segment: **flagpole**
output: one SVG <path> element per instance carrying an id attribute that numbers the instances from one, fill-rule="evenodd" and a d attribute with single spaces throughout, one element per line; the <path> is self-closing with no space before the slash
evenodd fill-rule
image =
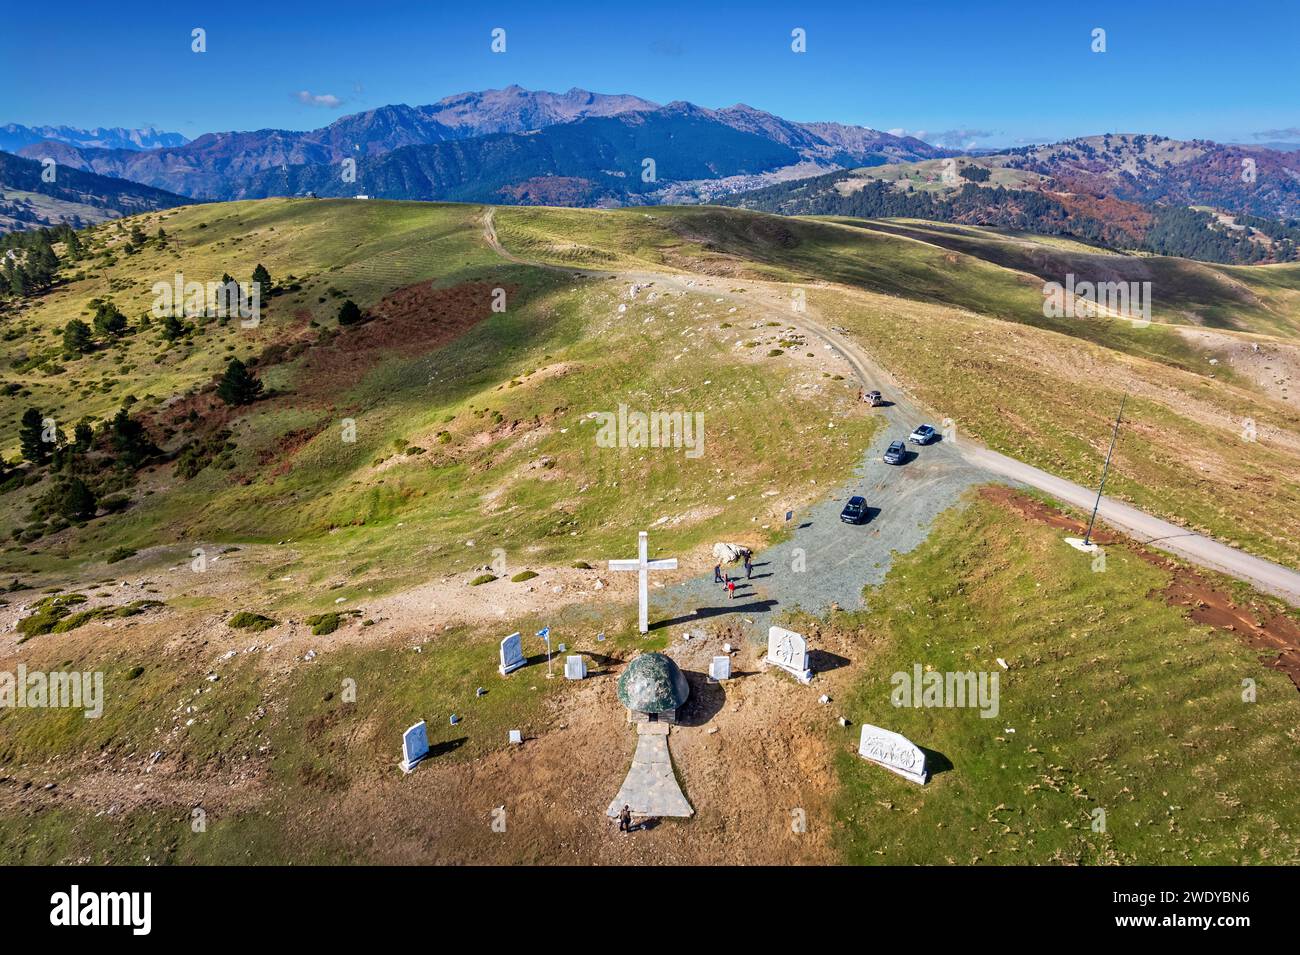
<path id="1" fill-rule="evenodd" d="M 546 643 L 547 649 L 547 662 L 548 666 L 547 679 L 552 679 L 552 664 L 551 645 L 550 630 L 549 626 L 545 626 L 542 630 L 538 631 L 537 636 L 542 637 Z"/>
<path id="2" fill-rule="evenodd" d="M 1088 527 L 1083 540 L 1085 545 L 1091 544 L 1090 536 L 1094 526 L 1109 468 L 1127 398 L 1127 391 L 1122 398 L 1121 406 L 1115 422 L 1112 438 L 1105 461 L 1098 492 Z"/>

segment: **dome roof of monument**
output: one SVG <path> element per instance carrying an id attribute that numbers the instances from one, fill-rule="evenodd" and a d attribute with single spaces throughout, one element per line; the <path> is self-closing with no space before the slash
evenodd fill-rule
<path id="1" fill-rule="evenodd" d="M 656 652 L 648 652 L 640 655 L 629 663 L 618 680 L 617 693 L 620 702 L 630 710 L 646 713 L 658 713 L 677 709 L 686 702 L 690 691 L 685 677 L 676 663 L 664 654 Z"/>

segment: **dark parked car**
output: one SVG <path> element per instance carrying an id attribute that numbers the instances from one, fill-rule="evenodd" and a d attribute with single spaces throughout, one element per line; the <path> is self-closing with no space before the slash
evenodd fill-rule
<path id="1" fill-rule="evenodd" d="M 883 459 L 885 463 L 893 465 L 903 464 L 907 458 L 907 453 L 905 445 L 903 441 L 899 440 L 891 443 L 884 454 Z"/>
<path id="2" fill-rule="evenodd" d="M 927 424 L 923 424 L 915 429 L 910 436 L 909 440 L 920 445 L 927 445 L 936 439 L 937 433 L 933 427 Z"/>
<path id="3" fill-rule="evenodd" d="M 842 510 L 840 517 L 843 522 L 854 524 L 864 523 L 867 517 L 867 504 L 865 498 L 858 496 L 852 496 Z"/>

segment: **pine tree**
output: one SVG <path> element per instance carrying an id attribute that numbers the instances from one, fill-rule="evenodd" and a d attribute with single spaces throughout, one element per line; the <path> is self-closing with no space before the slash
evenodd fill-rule
<path id="1" fill-rule="evenodd" d="M 95 330 L 102 335 L 109 337 L 120 337 L 127 329 L 128 325 L 126 317 L 113 303 L 109 302 L 98 305 L 93 321 Z"/>
<path id="2" fill-rule="evenodd" d="M 186 325 L 174 315 L 168 314 L 162 320 L 160 324 L 160 333 L 162 338 L 166 341 L 171 342 L 177 340 L 185 334 L 186 330 Z"/>
<path id="3" fill-rule="evenodd" d="M 263 265 L 259 263 L 254 270 L 252 277 L 252 281 L 260 286 L 261 294 L 268 297 L 273 285 L 271 276 L 269 272 Z"/>
<path id="4" fill-rule="evenodd" d="M 359 307 L 350 299 L 344 302 L 340 309 L 338 316 L 338 321 L 339 325 L 343 326 L 356 324 L 362 322 L 362 313 Z"/>
<path id="5" fill-rule="evenodd" d="M 73 354 L 83 354 L 92 350 L 94 345 L 90 327 L 84 322 L 78 319 L 72 319 L 66 324 L 63 334 L 63 346 L 66 353 Z"/>
<path id="6" fill-rule="evenodd" d="M 84 521 L 94 517 L 97 509 L 97 501 L 95 496 L 86 484 L 79 478 L 73 477 L 66 484 L 58 503 L 58 508 L 61 515 L 70 521 Z"/>
<path id="7" fill-rule="evenodd" d="M 50 444 L 43 439 L 44 429 L 42 415 L 38 409 L 31 408 L 22 415 L 19 437 L 23 458 L 35 465 L 40 466 L 48 461 L 51 450 Z"/>
<path id="8" fill-rule="evenodd" d="M 77 451 L 84 453 L 90 450 L 93 445 L 93 431 L 90 425 L 87 421 L 82 421 L 75 426 L 74 431 L 74 441 L 73 445 Z"/>
<path id="9" fill-rule="evenodd" d="M 122 407 L 113 419 L 110 432 L 110 439 L 119 463 L 133 469 L 158 450 L 150 439 L 147 431 L 139 421 L 130 417 L 126 409 Z"/>
<path id="10" fill-rule="evenodd" d="M 217 394 L 226 404 L 234 406 L 249 404 L 258 398 L 262 392 L 262 383 L 250 374 L 244 364 L 236 358 L 231 360 L 217 388 Z"/>

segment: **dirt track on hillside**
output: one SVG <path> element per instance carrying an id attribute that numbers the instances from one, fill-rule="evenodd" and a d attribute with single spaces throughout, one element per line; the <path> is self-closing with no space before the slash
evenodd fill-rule
<path id="1" fill-rule="evenodd" d="M 689 279 L 669 274 L 637 270 L 614 272 L 589 269 L 570 269 L 524 260 L 503 248 L 493 226 L 493 211 L 489 206 L 482 217 L 485 242 L 512 262 L 564 272 L 601 277 L 617 276 L 632 282 L 658 282 L 669 287 L 701 291 L 733 301 L 781 309 L 784 319 L 810 338 L 819 339 L 845 358 L 864 389 L 882 389 L 894 404 L 884 412 L 892 427 L 909 431 L 915 424 L 934 417 L 852 340 L 819 323 L 808 311 L 791 312 L 787 286 L 746 279 L 747 289 L 737 293 L 729 283 L 719 283 L 707 276 L 692 273 Z M 1110 525 L 1150 545 L 1207 568 L 1226 574 L 1300 607 L 1300 572 L 1253 556 L 1109 498 L 1102 498 L 1098 515 Z M 1091 508 L 1097 492 L 986 448 L 965 437 L 959 442 L 934 446 L 912 467 L 925 467 L 926 458 L 939 464 L 949 455 L 958 455 L 973 467 L 984 471 L 989 481 L 1018 483 L 1044 491 L 1073 506 Z M 836 286 L 849 294 L 855 290 Z"/>

